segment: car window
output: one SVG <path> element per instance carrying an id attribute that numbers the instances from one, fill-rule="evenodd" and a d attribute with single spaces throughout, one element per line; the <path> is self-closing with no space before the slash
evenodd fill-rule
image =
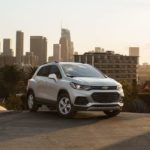
<path id="1" fill-rule="evenodd" d="M 50 66 L 45 66 L 41 68 L 37 74 L 37 76 L 41 76 L 48 77 L 48 76 L 50 73 Z"/>
<path id="2" fill-rule="evenodd" d="M 62 78 L 59 68 L 55 65 L 51 65 L 51 69 L 50 74 L 56 74 L 56 75 L 58 79 Z"/>
<path id="3" fill-rule="evenodd" d="M 39 76 L 48 77 L 50 73 L 51 74 L 56 74 L 56 75 L 58 79 L 62 78 L 59 68 L 55 65 L 48 65 L 50 66 L 45 66 L 41 68 L 37 74 L 37 76 Z"/>

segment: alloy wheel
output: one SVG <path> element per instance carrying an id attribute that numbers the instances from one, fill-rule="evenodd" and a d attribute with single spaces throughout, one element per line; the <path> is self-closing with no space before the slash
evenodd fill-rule
<path id="1" fill-rule="evenodd" d="M 59 109 L 61 113 L 61 114 L 66 115 L 70 113 L 72 105 L 71 107 L 71 104 L 69 98 L 65 97 L 62 97 L 59 102 Z"/>

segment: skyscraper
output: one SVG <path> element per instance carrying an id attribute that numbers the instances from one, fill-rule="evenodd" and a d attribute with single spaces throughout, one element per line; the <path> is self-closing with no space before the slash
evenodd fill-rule
<path id="1" fill-rule="evenodd" d="M 59 44 L 54 44 L 53 47 L 53 59 L 56 61 L 61 61 L 61 45 Z"/>
<path id="2" fill-rule="evenodd" d="M 61 29 L 61 36 L 60 40 L 61 48 L 61 55 L 62 61 L 73 61 L 73 51 L 74 53 L 73 42 L 71 41 L 71 37 L 70 32 L 68 29 Z"/>
<path id="3" fill-rule="evenodd" d="M 19 65 L 20 64 L 22 63 L 23 51 L 24 35 L 25 34 L 21 31 L 17 31 L 16 34 L 16 61 Z"/>
<path id="4" fill-rule="evenodd" d="M 11 39 L 3 39 L 3 55 L 6 56 L 13 56 L 13 50 L 11 48 Z"/>
<path id="5" fill-rule="evenodd" d="M 69 50 L 68 41 L 65 37 L 61 37 L 60 40 L 60 42 L 59 42 L 61 46 L 61 57 L 62 61 L 69 61 Z"/>
<path id="6" fill-rule="evenodd" d="M 30 39 L 30 52 L 31 52 L 35 53 L 33 54 L 39 57 L 39 63 L 38 63 L 39 65 L 43 64 L 47 62 L 47 39 L 45 37 L 41 36 L 31 36 Z"/>

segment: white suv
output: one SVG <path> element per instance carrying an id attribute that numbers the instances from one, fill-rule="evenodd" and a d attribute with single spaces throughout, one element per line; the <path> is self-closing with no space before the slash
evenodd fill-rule
<path id="1" fill-rule="evenodd" d="M 123 105 L 123 101 L 124 93 L 121 84 L 114 80 L 108 77 L 90 65 L 86 64 L 79 63 L 59 62 L 53 62 L 40 66 L 35 73 L 32 78 L 28 81 L 27 92 L 27 100 L 28 108 L 32 111 L 37 111 L 41 105 L 47 105 L 48 107 L 57 109 L 58 113 L 62 116 L 66 117 L 70 117 L 74 115 L 76 111 L 83 110 L 97 110 L 104 111 L 105 114 L 111 117 L 119 114 Z"/>

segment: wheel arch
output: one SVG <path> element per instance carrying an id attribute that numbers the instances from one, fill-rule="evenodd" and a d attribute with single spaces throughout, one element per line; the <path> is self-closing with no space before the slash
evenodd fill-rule
<path id="1" fill-rule="evenodd" d="M 27 97 L 29 93 L 33 93 L 34 95 L 34 90 L 31 88 L 30 87 L 27 91 Z"/>
<path id="2" fill-rule="evenodd" d="M 67 90 L 65 89 L 60 89 L 57 96 L 57 100 L 58 100 L 59 96 L 64 93 L 66 93 L 70 96 Z"/>

